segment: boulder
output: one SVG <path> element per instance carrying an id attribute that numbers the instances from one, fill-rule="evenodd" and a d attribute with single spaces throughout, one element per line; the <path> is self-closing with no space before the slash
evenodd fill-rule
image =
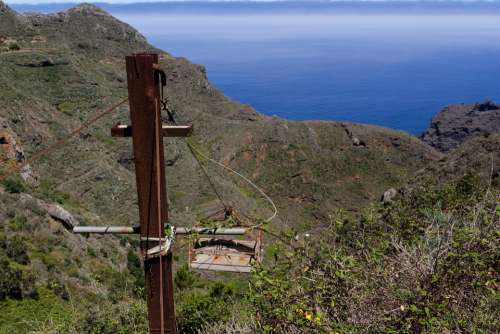
<path id="1" fill-rule="evenodd" d="M 46 209 L 48 214 L 54 219 L 62 223 L 65 228 L 70 231 L 72 231 L 74 226 L 78 226 L 78 221 L 74 218 L 72 214 L 65 209 L 59 205 L 55 204 L 47 204 L 46 203 L 45 208 Z"/>
<path id="2" fill-rule="evenodd" d="M 381 203 L 386 204 L 392 202 L 393 200 L 397 195 L 397 190 L 393 188 L 390 188 L 383 193 L 381 197 Z"/>

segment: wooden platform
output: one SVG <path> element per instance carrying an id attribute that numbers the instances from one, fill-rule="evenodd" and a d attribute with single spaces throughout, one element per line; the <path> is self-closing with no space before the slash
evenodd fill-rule
<path id="1" fill-rule="evenodd" d="M 255 254 L 257 243 L 256 241 L 240 240 L 233 240 L 209 238 L 203 238 L 198 240 L 196 247 L 191 250 L 189 264 L 191 269 L 222 271 L 246 273 L 250 272 L 252 268 L 252 263 L 256 258 Z"/>

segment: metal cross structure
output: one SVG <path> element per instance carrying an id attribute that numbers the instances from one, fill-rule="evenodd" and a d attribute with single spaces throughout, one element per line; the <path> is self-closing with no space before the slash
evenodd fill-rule
<path id="1" fill-rule="evenodd" d="M 73 233 L 95 233 L 140 234 L 140 249 L 144 262 L 146 293 L 150 333 L 175 334 L 176 328 L 172 262 L 173 262 L 171 249 L 172 235 L 166 235 L 165 226 L 168 222 L 168 214 L 165 172 L 163 137 L 188 137 L 192 132 L 192 126 L 181 126 L 163 125 L 161 119 L 161 101 L 160 86 L 166 85 L 166 76 L 159 66 L 157 54 L 141 53 L 126 57 L 126 64 L 131 125 L 116 124 L 111 130 L 111 135 L 115 137 L 132 137 L 140 220 L 140 225 L 131 227 L 109 226 L 78 226 L 73 228 Z M 188 228 L 178 227 L 172 233 L 183 234 L 240 235 L 245 234 L 246 228 L 211 229 L 207 228 Z"/>
<path id="2" fill-rule="evenodd" d="M 0 176 L 0 181 L 19 171 L 63 144 L 103 117 L 129 101 L 131 125 L 117 124 L 111 128 L 111 136 L 116 137 L 132 137 L 136 177 L 140 224 L 135 226 L 64 226 L 74 233 L 123 234 L 140 234 L 140 246 L 145 272 L 145 288 L 147 300 L 150 333 L 175 334 L 176 328 L 173 281 L 172 254 L 171 248 L 175 235 L 192 234 L 219 236 L 228 236 L 243 235 L 249 231 L 258 230 L 257 242 L 211 238 L 198 240 L 197 248 L 189 252 L 189 268 L 200 270 L 210 270 L 249 273 L 252 261 L 262 262 L 262 230 L 258 228 L 260 224 L 248 227 L 220 228 L 192 227 L 173 227 L 167 224 L 168 220 L 163 137 L 189 137 L 192 133 L 192 126 L 162 125 L 161 111 L 165 109 L 170 120 L 175 124 L 173 116 L 167 106 L 167 100 L 163 100 L 163 89 L 167 81 L 166 75 L 161 69 L 158 63 L 158 54 L 150 53 L 141 53 L 126 57 L 126 64 L 128 87 L 128 97 L 88 120 L 44 149 L 38 152 L 22 163 L 8 170 L 6 174 Z M 196 154 L 240 177 L 258 191 L 274 207 L 274 213 L 264 222 L 270 222 L 277 215 L 277 207 L 267 194 L 246 177 L 232 169 L 204 155 L 188 142 L 185 142 L 209 180 L 209 177 Z M 225 205 L 225 215 L 232 215 L 232 210 L 228 210 Z M 224 204 L 219 192 L 214 189 L 220 201 Z"/>
<path id="3" fill-rule="evenodd" d="M 175 310 L 173 292 L 172 265 L 172 254 L 170 249 L 162 250 L 165 237 L 165 224 L 168 220 L 168 209 L 167 205 L 163 137 L 169 135 L 169 131 L 162 126 L 160 106 L 160 85 L 164 75 L 158 65 L 158 54 L 137 54 L 126 57 L 126 64 L 131 123 L 131 127 L 117 125 L 112 130 L 112 136 L 132 136 L 138 198 L 140 221 L 140 248 L 144 259 L 145 279 L 150 333 L 162 333 L 172 334 L 176 333 Z M 172 136 L 180 135 L 187 136 L 191 128 L 185 128 L 186 131 L 179 133 L 171 133 Z M 151 254 L 152 244 L 156 244 L 158 252 Z"/>
<path id="4" fill-rule="evenodd" d="M 169 248 L 164 253 L 161 249 L 165 236 L 164 225 L 168 219 L 163 141 L 163 134 L 168 135 L 168 131 L 163 131 L 160 108 L 160 80 L 162 73 L 158 65 L 158 54 L 139 54 L 126 57 L 126 64 L 131 124 L 130 132 L 123 136 L 132 134 L 140 220 L 140 247 L 144 262 L 147 301 L 150 333 L 162 333 L 172 334 L 176 333 L 175 310 L 173 292 L 172 265 L 172 254 Z M 156 240 L 159 250 L 158 255 L 149 254 L 152 243 Z M 181 135 L 188 135 L 187 132 Z"/>

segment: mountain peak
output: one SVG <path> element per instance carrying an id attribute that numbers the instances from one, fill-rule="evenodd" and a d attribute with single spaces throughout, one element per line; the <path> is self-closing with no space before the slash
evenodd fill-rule
<path id="1" fill-rule="evenodd" d="M 0 15 L 2 15 L 8 13 L 13 13 L 13 10 L 8 6 L 1 0 L 0 1 Z"/>
<path id="2" fill-rule="evenodd" d="M 99 7 L 93 4 L 87 3 L 81 3 L 71 8 L 66 12 L 71 13 L 76 13 L 84 15 L 91 15 L 100 16 L 104 15 L 109 16 L 111 15 Z"/>

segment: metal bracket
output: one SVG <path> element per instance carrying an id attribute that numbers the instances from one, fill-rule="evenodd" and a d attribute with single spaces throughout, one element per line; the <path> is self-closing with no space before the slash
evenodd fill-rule
<path id="1" fill-rule="evenodd" d="M 191 125 L 174 126 L 170 125 L 162 125 L 162 137 L 188 137 L 192 134 L 193 130 L 193 126 Z M 124 125 L 120 123 L 118 123 L 111 128 L 111 137 L 132 137 L 132 126 L 128 125 Z"/>

